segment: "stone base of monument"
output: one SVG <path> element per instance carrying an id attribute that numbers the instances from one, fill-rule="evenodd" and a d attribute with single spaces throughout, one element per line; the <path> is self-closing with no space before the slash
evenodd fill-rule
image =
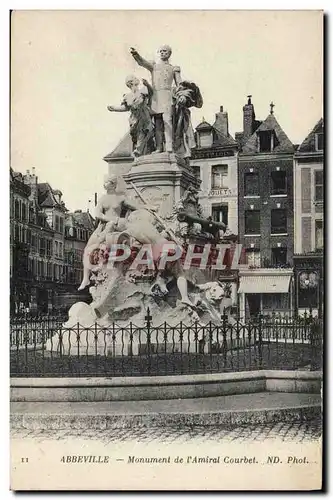
<path id="1" fill-rule="evenodd" d="M 138 196 L 133 187 L 133 183 L 146 201 L 159 206 L 159 215 L 163 217 L 171 212 L 174 206 L 180 199 L 184 192 L 189 186 L 198 187 L 199 182 L 195 176 L 193 170 L 184 159 L 180 158 L 174 153 L 169 153 L 165 152 L 139 157 L 134 161 L 129 172 L 123 176 L 128 184 L 128 192 L 135 198 L 137 203 L 141 203 L 141 199 Z"/>

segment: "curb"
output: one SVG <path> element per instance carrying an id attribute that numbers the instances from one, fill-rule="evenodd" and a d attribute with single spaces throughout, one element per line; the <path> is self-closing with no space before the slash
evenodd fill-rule
<path id="1" fill-rule="evenodd" d="M 134 427 L 180 427 L 207 426 L 217 426 L 234 427 L 242 425 L 268 424 L 280 422 L 301 423 L 321 418 L 321 405 L 313 405 L 313 404 L 290 408 L 229 411 L 180 413 L 170 413 L 120 414 L 116 415 L 106 414 L 73 414 L 67 413 L 47 415 L 47 414 L 12 413 L 10 419 L 11 429 L 39 430 L 52 430 L 91 429 L 95 430 L 120 429 Z"/>

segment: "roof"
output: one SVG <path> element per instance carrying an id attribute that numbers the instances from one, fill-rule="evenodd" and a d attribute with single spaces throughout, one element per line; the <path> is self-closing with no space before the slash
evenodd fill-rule
<path id="1" fill-rule="evenodd" d="M 227 136 L 223 134 L 220 130 L 213 125 L 213 143 L 212 147 L 225 147 L 225 146 L 229 147 L 233 147 L 238 146 L 238 144 L 232 136 L 228 133 L 228 135 Z"/>
<path id="2" fill-rule="evenodd" d="M 288 293 L 291 277 L 291 275 L 279 275 L 263 276 L 256 275 L 252 276 L 240 276 L 240 284 L 239 288 L 238 293 Z"/>
<path id="3" fill-rule="evenodd" d="M 38 204 L 42 207 L 53 207 L 60 206 L 55 197 L 51 186 L 47 183 L 38 183 Z"/>
<path id="4" fill-rule="evenodd" d="M 67 210 L 63 201 L 59 203 L 54 195 L 62 195 L 61 190 L 53 190 L 49 183 L 37 183 L 38 191 L 38 203 L 40 207 L 45 208 L 57 208 L 61 210 Z"/>
<path id="5" fill-rule="evenodd" d="M 315 126 L 304 140 L 300 145 L 297 150 L 299 152 L 307 152 L 316 151 L 316 146 L 315 137 L 317 133 L 323 133 L 324 129 L 324 122 L 322 117 L 316 124 Z"/>
<path id="6" fill-rule="evenodd" d="M 31 193 L 31 187 L 24 183 L 24 179 L 22 174 L 19 172 L 15 172 L 11 167 L 10 169 L 10 181 L 11 189 L 12 189 L 17 192 L 24 196 L 29 197 Z"/>
<path id="7" fill-rule="evenodd" d="M 211 125 L 206 121 L 203 119 L 202 121 L 196 128 L 197 131 L 210 130 L 212 129 L 212 125 Z"/>
<path id="8" fill-rule="evenodd" d="M 87 229 L 94 229 L 94 220 L 90 213 L 89 212 L 75 211 L 72 215 L 76 223 L 77 223 L 83 226 Z"/>
<path id="9" fill-rule="evenodd" d="M 271 153 L 289 153 L 287 152 L 294 153 L 294 147 L 292 143 L 281 127 L 273 114 L 269 114 L 268 116 L 261 124 L 254 133 L 250 136 L 246 142 L 243 147 L 243 153 L 258 153 L 258 132 L 265 131 L 274 130 L 277 138 L 278 144 Z"/>
<path id="10" fill-rule="evenodd" d="M 112 152 L 105 156 L 104 160 L 114 159 L 125 158 L 129 158 L 133 159 L 131 155 L 133 150 L 132 144 L 132 140 L 129 132 L 127 132 L 122 138 L 119 142 L 115 149 Z"/>

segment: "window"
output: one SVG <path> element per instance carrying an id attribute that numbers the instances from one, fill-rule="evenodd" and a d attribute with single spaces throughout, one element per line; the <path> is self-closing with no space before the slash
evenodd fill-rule
<path id="1" fill-rule="evenodd" d="M 22 220 L 25 221 L 27 220 L 27 212 L 26 205 L 24 204 L 22 204 Z"/>
<path id="2" fill-rule="evenodd" d="M 324 147 L 324 134 L 322 131 L 321 133 L 317 133 L 315 137 L 315 142 L 317 152 L 318 151 L 323 151 Z"/>
<path id="3" fill-rule="evenodd" d="M 228 205 L 218 205 L 212 207 L 212 217 L 214 221 L 219 222 L 223 222 L 227 227 L 228 223 Z"/>
<path id="4" fill-rule="evenodd" d="M 199 180 L 201 179 L 201 173 L 200 166 L 195 166 L 197 165 L 193 166 L 193 169 L 195 177 Z"/>
<path id="5" fill-rule="evenodd" d="M 46 252 L 46 243 L 45 238 L 40 238 L 39 243 L 40 241 L 40 245 L 39 252 L 41 256 L 44 256 Z"/>
<path id="6" fill-rule="evenodd" d="M 298 277 L 298 307 L 303 308 L 318 308 L 318 293 L 319 277 L 316 272 L 301 272 Z"/>
<path id="7" fill-rule="evenodd" d="M 61 216 L 60 221 L 60 232 L 63 233 L 64 229 L 64 220 Z"/>
<path id="8" fill-rule="evenodd" d="M 14 218 L 19 219 L 20 217 L 19 201 L 16 199 L 14 203 Z"/>
<path id="9" fill-rule="evenodd" d="M 281 266 L 285 266 L 287 263 L 287 248 L 284 248 L 280 247 L 278 248 L 272 248 L 272 265 L 277 267 Z"/>
<path id="10" fill-rule="evenodd" d="M 77 262 L 81 262 L 82 260 L 82 251 L 80 249 L 76 249 L 75 252 L 75 261 Z"/>
<path id="11" fill-rule="evenodd" d="M 282 234 L 287 233 L 287 218 L 286 209 L 273 209 L 271 212 L 271 234 Z"/>
<path id="12" fill-rule="evenodd" d="M 275 171 L 271 173 L 271 194 L 273 195 L 286 194 L 287 190 L 286 173 L 285 171 Z"/>
<path id="13" fill-rule="evenodd" d="M 47 276 L 48 278 L 52 278 L 52 265 L 51 263 L 47 263 Z"/>
<path id="14" fill-rule="evenodd" d="M 31 237 L 31 245 L 32 249 L 36 250 L 36 247 L 37 239 L 35 234 L 32 234 Z"/>
<path id="15" fill-rule="evenodd" d="M 11 194 L 10 195 L 10 217 L 13 218 L 14 216 L 14 200 Z"/>
<path id="16" fill-rule="evenodd" d="M 59 257 L 63 257 L 63 244 L 61 241 L 59 244 Z"/>
<path id="17" fill-rule="evenodd" d="M 212 189 L 218 189 L 227 187 L 228 166 L 226 165 L 217 165 L 212 167 L 211 172 L 211 185 Z"/>
<path id="18" fill-rule="evenodd" d="M 58 215 L 55 215 L 55 231 L 60 232 L 60 219 Z"/>
<path id="19" fill-rule="evenodd" d="M 314 175 L 315 173 L 315 201 L 318 202 L 322 202 L 323 200 L 323 170 L 315 170 Z"/>
<path id="20" fill-rule="evenodd" d="M 213 136 L 211 131 L 206 131 L 208 132 L 200 132 L 199 137 L 199 146 L 203 148 L 208 148 L 212 146 L 213 140 Z"/>
<path id="21" fill-rule="evenodd" d="M 52 254 L 52 240 L 47 240 L 46 243 L 46 254 L 47 256 L 51 256 Z"/>
<path id="22" fill-rule="evenodd" d="M 250 249 L 246 249 L 246 263 L 249 267 L 253 267 L 257 268 L 261 267 L 261 260 L 260 251 L 259 249 L 249 248 Z"/>
<path id="23" fill-rule="evenodd" d="M 54 266 L 54 278 L 57 280 L 59 280 L 59 267 L 56 263 Z"/>
<path id="24" fill-rule="evenodd" d="M 55 256 L 58 257 L 59 253 L 59 245 L 58 241 L 55 241 Z"/>
<path id="25" fill-rule="evenodd" d="M 20 234 L 19 227 L 18 225 L 15 225 L 15 230 L 14 235 L 15 233 L 15 238 L 16 242 L 19 242 L 20 238 Z"/>
<path id="26" fill-rule="evenodd" d="M 262 131 L 258 132 L 259 146 L 259 151 L 262 152 L 270 152 L 274 150 L 274 149 L 278 144 L 278 142 L 274 131 L 272 130 L 268 130 L 266 131 Z"/>
<path id="27" fill-rule="evenodd" d="M 290 308 L 290 299 L 288 293 L 272 293 L 268 294 L 262 294 L 262 311 L 288 311 Z"/>
<path id="28" fill-rule="evenodd" d="M 256 173 L 245 173 L 244 180 L 244 190 L 245 196 L 258 196 L 259 194 L 259 175 Z"/>
<path id="29" fill-rule="evenodd" d="M 324 245 L 323 225 L 323 221 L 321 220 L 316 220 L 315 223 L 315 248 L 316 250 L 320 250 L 323 249 Z"/>
<path id="30" fill-rule="evenodd" d="M 260 210 L 246 210 L 245 213 L 245 234 L 260 234 Z"/>

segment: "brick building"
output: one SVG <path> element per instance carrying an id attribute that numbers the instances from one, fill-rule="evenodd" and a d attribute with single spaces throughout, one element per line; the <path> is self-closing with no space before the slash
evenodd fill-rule
<path id="1" fill-rule="evenodd" d="M 291 286 L 294 237 L 293 230 L 294 223 L 293 202 L 293 159 L 295 147 L 282 129 L 273 113 L 273 103 L 268 117 L 263 122 L 256 120 L 254 106 L 249 95 L 247 104 L 243 108 L 243 132 L 236 134 L 240 149 L 238 160 L 238 230 L 240 241 L 244 246 L 250 270 L 244 274 L 240 273 L 240 309 L 243 316 L 269 311 L 291 312 L 292 307 Z M 251 275 L 251 269 L 256 271 Z"/>
<path id="2" fill-rule="evenodd" d="M 295 250 L 294 261 L 295 283 L 295 309 L 299 314 L 310 308 L 316 313 L 320 312 L 323 296 L 323 260 L 324 238 L 324 211 L 323 207 L 324 199 L 324 122 L 321 118 L 313 129 L 297 149 L 294 160 L 294 246 Z"/>

